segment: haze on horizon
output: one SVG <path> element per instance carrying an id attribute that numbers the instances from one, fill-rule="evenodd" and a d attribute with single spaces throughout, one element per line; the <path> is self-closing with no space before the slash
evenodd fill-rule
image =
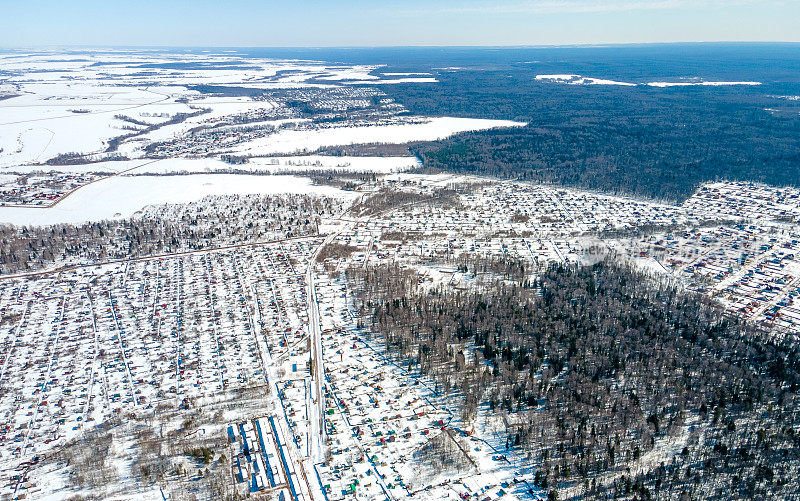
<path id="1" fill-rule="evenodd" d="M 65 2 L 53 0 L 34 0 L 27 2 L 5 2 L 0 20 L 0 47 L 67 46 L 367 46 L 475 46 L 693 42 L 745 42 L 752 41 L 799 42 L 800 3 L 782 0 L 514 0 L 504 2 L 483 0 L 417 0 L 378 2 L 364 0 L 280 2 L 273 0 L 233 0 L 223 4 L 209 0 L 143 0 L 135 2 L 84 0 Z"/>

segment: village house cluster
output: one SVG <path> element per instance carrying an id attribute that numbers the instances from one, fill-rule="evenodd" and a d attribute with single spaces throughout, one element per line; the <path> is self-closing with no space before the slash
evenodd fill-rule
<path id="1" fill-rule="evenodd" d="M 86 267 L 55 279 L 3 282 L 0 299 L 5 325 L 10 331 L 2 347 L 2 403 L 4 428 L 0 443 L 0 459 L 6 466 L 21 463 L 56 449 L 88 427 L 128 413 L 152 413 L 169 409 L 191 410 L 197 406 L 213 406 L 247 392 L 258 392 L 269 382 L 264 351 L 272 343 L 272 353 L 290 356 L 301 349 L 288 344 L 303 331 L 303 271 L 297 271 L 293 263 L 307 261 L 312 242 L 292 241 L 245 250 L 194 254 L 174 258 L 146 260 L 94 269 Z M 24 482 L 24 475 L 9 473 L 3 480 L 4 492 L 16 492 Z M 27 484 L 27 490 L 36 492 L 35 482 Z"/>
<path id="2" fill-rule="evenodd" d="M 0 281 L 0 422 L 0 490 L 9 498 L 58 492 L 81 461 L 68 465 L 63 456 L 85 437 L 125 418 L 135 426 L 110 428 L 116 442 L 129 444 L 128 449 L 109 452 L 109 460 L 131 465 L 141 483 L 120 483 L 114 492 L 128 494 L 155 489 L 158 495 L 182 492 L 203 496 L 209 485 L 228 494 L 272 493 L 287 499 L 492 499 L 527 495 L 533 476 L 522 450 L 509 450 L 502 424 L 484 417 L 466 426 L 455 403 L 427 378 L 398 363 L 374 337 L 359 315 L 345 271 L 393 261 L 422 272 L 427 282 L 459 288 L 478 287 L 479 276 L 460 265 L 464 256 L 508 256 L 526 264 L 529 276 L 551 263 L 577 263 L 610 256 L 636 263 L 659 279 L 675 281 L 706 295 L 782 336 L 800 323 L 800 265 L 797 261 L 800 231 L 787 216 L 797 211 L 792 193 L 760 187 L 744 199 L 738 184 L 706 186 L 681 207 L 511 181 L 497 182 L 459 176 L 398 174 L 352 178 L 354 191 L 341 198 L 300 195 L 208 197 L 196 203 L 145 207 L 132 222 L 160 221 L 196 241 L 160 255 L 111 262 L 71 260 L 74 269 Z M 721 211 L 723 195 L 734 208 Z"/>
<path id="3" fill-rule="evenodd" d="M 469 437 L 452 422 L 452 412 L 425 380 L 392 364 L 359 328 L 345 282 L 322 273 L 325 263 L 317 263 L 314 282 L 309 282 L 309 268 L 324 236 L 289 237 L 308 224 L 294 212 L 305 205 L 306 217 L 330 231 L 352 224 L 339 219 L 337 202 L 323 199 L 266 199 L 254 196 L 207 199 L 198 204 L 157 206 L 144 210 L 147 219 L 157 217 L 185 225 L 224 221 L 224 216 L 239 217 L 237 227 L 267 221 L 264 237 L 278 240 L 262 243 L 244 238 L 242 246 L 192 251 L 103 265 L 89 265 L 58 273 L 2 281 L 0 288 L 3 340 L 0 345 L 3 427 L 0 437 L 1 486 L 4 497 L 38 496 L 58 491 L 66 482 L 51 479 L 73 476 L 80 463 L 63 460 L 77 440 L 122 419 L 139 423 L 113 439 L 130 442 L 132 452 L 112 451 L 106 460 L 128 462 L 141 478 L 159 468 L 166 483 L 157 488 L 167 496 L 172 491 L 202 494 L 204 482 L 221 482 L 228 493 L 283 492 L 287 499 L 395 497 L 459 496 L 483 493 L 492 497 L 509 491 L 511 470 L 493 447 Z M 458 476 L 444 480 L 435 469 L 422 478 L 415 475 L 422 446 L 429 456 L 444 450 L 461 457 L 460 447 L 469 448 L 487 464 L 464 464 Z M 143 438 L 177 444 L 170 453 L 151 453 Z M 318 313 L 321 351 L 312 349 L 312 300 Z M 323 367 L 322 394 L 315 394 L 315 366 Z M 110 487 L 140 493 L 148 484 L 116 488 L 112 477 Z M 327 456 L 316 457 L 315 443 L 322 439 Z M 223 231 L 223 237 L 238 243 L 236 232 Z M 102 484 L 86 484 L 86 489 L 106 487 Z"/>
<path id="4" fill-rule="evenodd" d="M 204 110 L 197 124 L 175 137 L 151 143 L 144 148 L 148 156 L 153 158 L 188 157 L 200 157 L 224 153 L 234 150 L 237 146 L 270 136 L 282 131 L 313 131 L 326 129 L 378 125 L 390 125 L 424 123 L 421 117 L 407 117 L 405 108 L 395 102 L 376 89 L 357 87 L 326 87 L 279 89 L 252 96 L 252 109 L 242 112 L 221 115 L 209 108 Z M 224 93 L 217 98 L 224 99 Z M 204 106 L 201 99 L 199 106 Z"/>
<path id="5" fill-rule="evenodd" d="M 56 203 L 63 197 L 72 191 L 80 187 L 106 176 L 101 173 L 69 173 L 50 171 L 52 172 L 18 173 L 3 173 L 0 188 L 0 207 L 48 207 Z"/>
<path id="6" fill-rule="evenodd" d="M 426 195 L 447 190 L 457 195 L 442 203 L 405 203 L 388 213 L 374 216 L 339 236 L 338 242 L 355 247 L 351 258 L 365 266 L 390 260 L 407 262 L 427 272 L 435 283 L 446 279 L 451 286 L 463 286 L 465 278 L 455 267 L 459 255 L 510 256 L 529 263 L 534 270 L 555 262 L 576 263 L 607 255 L 630 260 L 646 269 L 715 298 L 732 311 L 741 314 L 782 335 L 796 328 L 800 319 L 797 303 L 800 281 L 800 260 L 796 259 L 800 236 L 797 219 L 800 214 L 800 190 L 734 182 L 703 185 L 695 195 L 679 206 L 516 182 L 460 184 L 465 178 L 408 176 L 380 181 L 372 190 L 388 189 Z M 343 268 L 343 261 L 333 267 Z"/>

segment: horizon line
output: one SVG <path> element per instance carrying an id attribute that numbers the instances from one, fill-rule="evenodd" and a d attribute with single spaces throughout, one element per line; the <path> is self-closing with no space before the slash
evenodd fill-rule
<path id="1" fill-rule="evenodd" d="M 688 45 L 800 45 L 800 41 L 775 41 L 763 40 L 741 41 L 681 41 L 659 42 L 617 42 L 550 44 L 507 44 L 493 45 L 429 44 L 410 45 L 406 44 L 388 45 L 134 45 L 55 44 L 18 46 L 0 45 L 0 50 L 21 50 L 66 49 L 305 49 L 309 50 L 330 49 L 440 49 L 444 48 L 461 49 L 536 49 L 559 48 L 601 48 Z"/>

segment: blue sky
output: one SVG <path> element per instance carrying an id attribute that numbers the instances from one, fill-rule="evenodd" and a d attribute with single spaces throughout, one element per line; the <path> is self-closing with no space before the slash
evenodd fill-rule
<path id="1" fill-rule="evenodd" d="M 800 0 L 516 0 L 498 1 L 476 0 L 432 0 L 378 1 L 360 0 L 314 1 L 292 0 L 0 0 L 0 47 L 61 45 L 224 46 L 364 46 L 409 45 L 542 45 L 698 41 L 769 41 L 800 42 Z"/>

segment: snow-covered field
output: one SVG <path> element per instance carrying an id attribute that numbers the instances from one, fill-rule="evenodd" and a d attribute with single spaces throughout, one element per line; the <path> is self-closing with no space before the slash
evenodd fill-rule
<path id="1" fill-rule="evenodd" d="M 0 222 L 20 225 L 70 223 L 130 216 L 148 204 L 167 202 L 187 202 L 212 194 L 327 191 L 298 178 L 223 175 L 190 177 L 185 174 L 248 173 L 257 174 L 330 170 L 360 172 L 393 173 L 420 165 L 413 156 L 340 157 L 307 154 L 320 148 L 365 143 L 387 144 L 440 139 L 464 131 L 526 125 L 512 121 L 438 117 L 433 118 L 401 116 L 403 107 L 383 98 L 377 106 L 370 104 L 382 96 L 381 91 L 360 84 L 422 83 L 436 84 L 432 74 L 376 73 L 380 66 L 358 65 L 332 65 L 324 62 L 243 58 L 231 53 L 175 54 L 150 51 L 108 50 L 83 53 L 1 53 L 0 68 L 7 73 L 0 81 L 4 93 L 16 96 L 0 101 L 0 174 L 8 175 L 6 197 L 0 200 Z M 318 122 L 297 110 L 298 102 L 334 113 L 367 110 L 351 119 Z M 255 157 L 245 163 L 220 161 L 222 153 Z M 59 186 L 43 184 L 13 185 L 36 175 Z M 63 184 L 65 179 L 74 184 L 85 180 L 85 187 Z M 149 174 L 173 177 L 140 177 Z M 10 207 L 15 204 L 39 207 Z"/>
<path id="2" fill-rule="evenodd" d="M 629 86 L 636 86 L 636 84 L 605 79 L 592 78 L 574 74 L 553 74 L 549 75 L 537 75 L 535 80 L 557 82 L 575 85 L 606 85 Z"/>
<path id="3" fill-rule="evenodd" d="M 245 164 L 232 165 L 216 158 L 169 158 L 157 160 L 142 159 L 136 160 L 114 161 L 58 166 L 24 165 L 14 167 L 14 174 L 48 173 L 53 172 L 79 174 L 90 172 L 110 175 L 125 172 L 132 175 L 159 174 L 157 175 L 194 173 L 201 174 L 229 172 L 233 169 L 244 174 L 248 171 L 278 173 L 288 171 L 294 172 L 327 170 L 357 172 L 371 172 L 387 174 L 406 170 L 420 166 L 419 159 L 411 156 L 386 156 L 382 157 L 305 155 L 293 155 L 289 156 L 263 157 L 252 158 Z M 5 174 L 0 177 L 0 182 L 11 181 L 18 176 L 11 174 Z"/>
<path id="4" fill-rule="evenodd" d="M 301 173 L 305 171 L 311 172 L 329 170 L 351 172 L 389 174 L 415 168 L 420 166 L 420 161 L 415 157 L 406 156 L 370 157 L 336 156 L 336 157 L 316 155 L 296 155 L 298 156 L 254 158 L 247 164 L 240 166 L 246 169 L 261 169 L 279 173 L 285 171 Z"/>
<path id="5" fill-rule="evenodd" d="M 195 175 L 157 176 L 115 176 L 96 182 L 77 191 L 53 208 L 0 208 L 0 224 L 31 225 L 73 224 L 110 219 L 129 218 L 146 206 L 165 203 L 185 203 L 199 200 L 209 195 L 301 193 L 316 193 L 326 195 L 343 196 L 347 194 L 331 187 L 313 185 L 309 179 L 294 176 L 274 175 L 199 174 Z"/>
<path id="6" fill-rule="evenodd" d="M 761 82 L 753 81 L 689 81 L 687 82 L 651 82 L 646 85 L 654 87 L 696 86 L 757 86 L 762 84 Z"/>
<path id="7" fill-rule="evenodd" d="M 325 146 L 378 143 L 404 143 L 414 141 L 426 141 L 442 139 L 460 132 L 503 127 L 513 127 L 524 126 L 526 123 L 503 120 L 437 117 L 422 123 L 409 123 L 405 124 L 350 127 L 337 127 L 315 130 L 285 130 L 273 135 L 240 145 L 233 150 L 238 154 L 265 155 L 280 153 L 297 153 L 310 152 Z"/>
<path id="8" fill-rule="evenodd" d="M 180 153 L 194 155 L 228 151 L 262 154 L 310 151 L 322 146 L 368 142 L 386 143 L 438 139 L 463 131 L 522 125 L 514 122 L 462 119 L 440 117 L 423 124 L 425 117 L 393 118 L 403 108 L 395 103 L 383 103 L 379 108 L 384 116 L 379 128 L 361 119 L 331 127 L 312 124 L 291 106 L 302 99 L 339 109 L 368 107 L 370 96 L 381 95 L 377 85 L 401 83 L 436 84 L 435 76 L 423 74 L 372 74 L 379 66 L 333 65 L 322 62 L 244 58 L 230 54 L 172 54 L 141 51 L 95 51 L 79 57 L 60 53 L 0 54 L 0 68 L 9 75 L 0 80 L 4 93 L 16 96 L 0 101 L 0 168 L 15 168 L 21 165 L 50 162 L 60 155 L 80 155 L 82 159 L 95 161 L 123 155 L 129 158 L 148 157 L 148 149 L 159 143 L 181 141 L 200 130 L 207 134 Z M 304 124 L 300 130 L 285 130 L 286 123 Z"/>
<path id="9" fill-rule="evenodd" d="M 688 78 L 677 81 L 664 81 L 648 82 L 645 84 L 641 84 L 588 77 L 576 74 L 539 74 L 534 78 L 539 81 L 561 83 L 576 85 L 607 85 L 630 86 L 644 85 L 661 88 L 674 87 L 701 86 L 754 86 L 761 85 L 761 82 L 753 81 L 708 81 L 698 78 Z"/>
<path id="10" fill-rule="evenodd" d="M 99 81 L 85 82 L 61 81 L 54 79 L 45 83 L 19 83 L 22 95 L 0 101 L 0 167 L 13 167 L 24 163 L 43 162 L 61 154 L 73 153 L 100 154 L 107 148 L 109 139 L 131 132 L 123 127 L 132 125 L 114 117 L 121 114 L 140 120 L 148 120 L 154 116 L 173 115 L 177 113 L 190 111 L 188 106 L 178 103 L 172 98 L 148 89 L 103 85 Z"/>

